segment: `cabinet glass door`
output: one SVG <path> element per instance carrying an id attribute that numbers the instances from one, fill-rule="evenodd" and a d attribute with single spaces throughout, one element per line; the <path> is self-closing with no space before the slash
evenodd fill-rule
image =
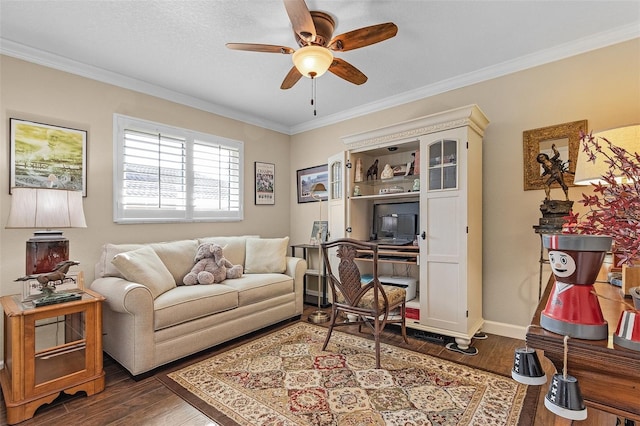
<path id="1" fill-rule="evenodd" d="M 64 315 L 40 319 L 34 322 L 35 342 L 34 366 L 35 372 L 35 387 L 49 381 L 86 369 L 86 357 L 85 312 L 81 311 Z"/>
<path id="2" fill-rule="evenodd" d="M 457 141 L 445 139 L 434 142 L 428 146 L 428 190 L 432 191 L 434 190 L 453 189 L 457 188 L 457 160 L 458 156 L 457 149 Z"/>
<path id="3" fill-rule="evenodd" d="M 336 161 L 330 164 L 330 200 L 342 199 L 343 181 L 342 170 L 343 166 L 341 161 Z"/>

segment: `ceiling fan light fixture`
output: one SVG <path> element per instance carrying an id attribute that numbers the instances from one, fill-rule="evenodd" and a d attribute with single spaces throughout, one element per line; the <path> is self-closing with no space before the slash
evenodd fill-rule
<path id="1" fill-rule="evenodd" d="M 330 67 L 333 61 L 333 54 L 328 48 L 312 45 L 303 47 L 294 52 L 292 56 L 293 63 L 299 72 L 304 76 L 308 78 L 316 78 L 324 74 Z"/>

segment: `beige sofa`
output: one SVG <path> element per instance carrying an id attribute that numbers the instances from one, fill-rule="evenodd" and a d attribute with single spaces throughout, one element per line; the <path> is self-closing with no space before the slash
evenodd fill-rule
<path id="1" fill-rule="evenodd" d="M 90 287 L 106 297 L 103 309 L 103 345 L 106 352 L 135 376 L 170 362 L 275 323 L 301 315 L 303 310 L 303 280 L 307 265 L 303 259 L 287 256 L 288 237 L 267 239 L 254 236 L 214 237 L 160 243 L 140 244 L 105 245 L 95 269 L 95 278 Z M 242 277 L 211 285 L 182 286 L 182 279 L 192 268 L 197 247 L 204 242 L 214 242 L 224 247 L 223 254 L 232 264 L 243 264 L 245 271 Z"/>

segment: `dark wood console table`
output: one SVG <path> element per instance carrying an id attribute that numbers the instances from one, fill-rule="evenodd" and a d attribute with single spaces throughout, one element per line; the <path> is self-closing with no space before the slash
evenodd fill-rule
<path id="1" fill-rule="evenodd" d="M 607 412 L 632 420 L 640 421 L 640 352 L 613 345 L 613 338 L 620 314 L 624 309 L 620 289 L 607 283 L 595 283 L 596 292 L 603 297 L 599 298 L 602 311 L 609 328 L 609 336 L 607 340 L 594 341 L 571 338 L 568 341 L 568 374 L 576 377 L 579 381 L 581 391 L 586 405 Z M 528 329 L 526 340 L 529 346 L 544 351 L 544 356 L 551 361 L 559 373 L 563 370 L 564 336 L 550 332 L 540 328 L 540 314 L 544 310 L 551 291 L 554 278 L 552 275 L 531 322 L 533 326 Z"/>

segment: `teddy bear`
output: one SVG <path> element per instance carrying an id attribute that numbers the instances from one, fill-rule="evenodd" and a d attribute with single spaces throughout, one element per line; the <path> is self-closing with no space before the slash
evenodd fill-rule
<path id="1" fill-rule="evenodd" d="M 234 265 L 223 256 L 223 247 L 214 243 L 203 243 L 198 247 L 194 261 L 195 263 L 191 270 L 183 279 L 184 285 L 207 284 L 212 284 L 221 282 L 227 279 L 240 278 L 243 273 L 243 265 Z"/>

